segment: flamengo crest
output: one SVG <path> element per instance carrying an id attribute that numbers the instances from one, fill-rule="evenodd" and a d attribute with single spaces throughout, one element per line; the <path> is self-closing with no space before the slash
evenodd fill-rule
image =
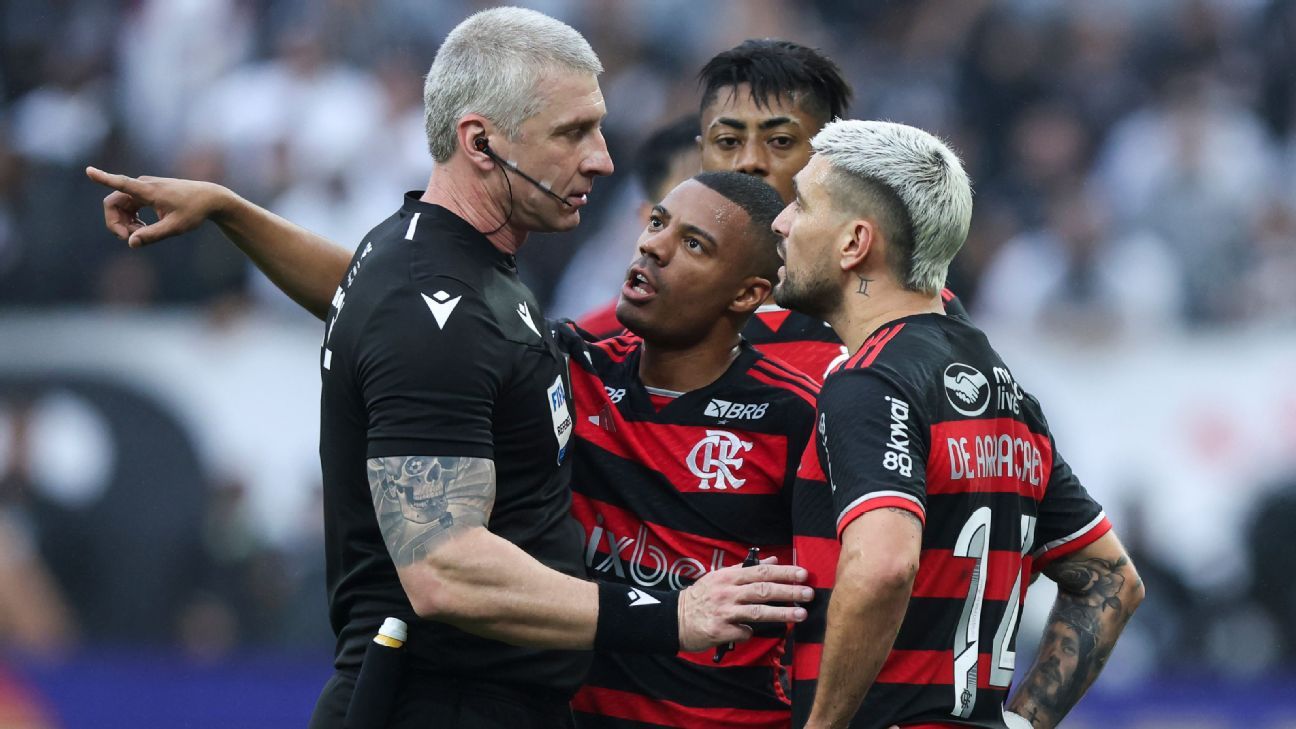
<path id="1" fill-rule="evenodd" d="M 706 490 L 715 489 L 720 490 L 731 489 L 736 490 L 746 483 L 746 479 L 739 479 L 734 473 L 745 463 L 741 453 L 752 450 L 753 444 L 742 440 L 731 432 L 720 430 L 706 430 L 706 436 L 693 447 L 687 456 L 686 464 L 692 473 L 700 479 L 698 488 Z"/>

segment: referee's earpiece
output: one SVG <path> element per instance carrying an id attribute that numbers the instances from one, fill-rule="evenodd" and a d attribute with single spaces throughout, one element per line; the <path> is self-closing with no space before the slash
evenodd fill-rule
<path id="1" fill-rule="evenodd" d="M 475 150 L 485 154 L 491 159 L 502 166 L 508 168 L 528 182 L 564 206 L 573 207 L 572 203 L 554 192 L 549 185 L 534 178 L 519 169 L 517 165 L 498 156 L 490 147 L 486 135 L 481 134 L 473 139 L 473 146 Z"/>

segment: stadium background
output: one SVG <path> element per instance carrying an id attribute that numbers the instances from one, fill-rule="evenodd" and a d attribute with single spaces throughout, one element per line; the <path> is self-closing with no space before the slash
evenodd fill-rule
<path id="1" fill-rule="evenodd" d="M 129 251 L 101 228 L 100 191 L 83 178 L 82 167 L 216 179 L 293 220 L 351 246 L 410 189 L 423 187 L 430 162 L 422 142 L 420 79 L 447 30 L 483 3 L 454 0 L 9 0 L 0 4 L 0 727 L 302 726 L 328 669 L 316 432 L 320 325 L 268 287 L 212 227 L 144 252 Z M 576 25 L 604 60 L 608 138 L 619 173 L 599 182 L 576 234 L 533 237 L 522 255 L 524 272 L 553 315 L 576 315 L 611 296 L 633 245 L 633 148 L 656 126 L 696 109 L 695 72 L 708 57 L 748 37 L 779 36 L 822 48 L 840 63 L 857 91 L 852 116 L 911 122 L 949 138 L 964 157 L 977 189 L 972 235 L 949 280 L 1028 387 L 1042 398 L 1066 456 L 1115 519 L 1150 589 L 1100 682 L 1067 725 L 1079 727 L 1296 727 L 1296 581 L 1291 577 L 1296 501 L 1296 3 L 1289 0 L 937 0 L 893 1 L 552 0 L 527 4 Z M 1020 660 L 1031 654 L 1050 596 L 1044 580 L 1032 589 Z"/>

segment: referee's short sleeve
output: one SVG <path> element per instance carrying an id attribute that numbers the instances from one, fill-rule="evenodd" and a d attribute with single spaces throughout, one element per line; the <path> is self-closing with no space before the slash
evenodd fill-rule
<path id="1" fill-rule="evenodd" d="M 367 456 L 434 455 L 494 458 L 493 421 L 496 400 L 500 396 L 510 365 L 511 346 L 503 337 L 482 295 L 453 278 L 431 277 L 389 292 L 375 309 L 361 335 L 357 352 L 357 375 L 368 418 Z"/>

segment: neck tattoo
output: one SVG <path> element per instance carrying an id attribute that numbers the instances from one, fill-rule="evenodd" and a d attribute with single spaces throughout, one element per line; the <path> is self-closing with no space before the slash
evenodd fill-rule
<path id="1" fill-rule="evenodd" d="M 869 286 L 873 279 L 866 278 L 862 276 L 857 276 L 860 282 L 857 291 L 857 293 L 867 297 L 871 296 L 870 295 L 868 290 Z"/>

